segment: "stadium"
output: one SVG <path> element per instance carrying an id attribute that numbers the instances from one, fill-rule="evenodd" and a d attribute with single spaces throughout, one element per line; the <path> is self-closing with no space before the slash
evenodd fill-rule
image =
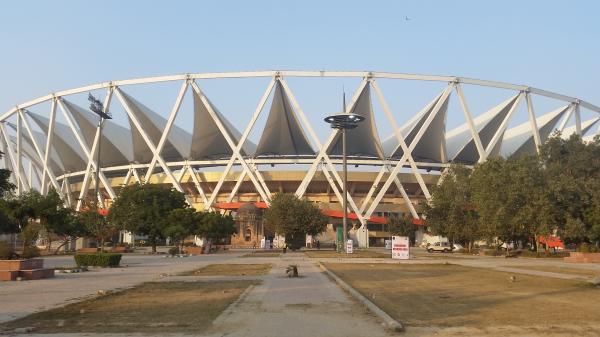
<path id="1" fill-rule="evenodd" d="M 490 158 L 533 154 L 556 129 L 565 137 L 577 134 L 587 141 L 599 133 L 600 107 L 581 99 L 528 86 L 459 77 L 363 71 L 259 71 L 255 72 L 201 73 L 111 81 L 55 92 L 18 105 L 0 116 L 0 151 L 5 153 L 0 166 L 15 172 L 12 178 L 18 193 L 33 188 L 45 193 L 51 188 L 56 189 L 67 204 L 79 209 L 83 201 L 94 196 L 96 167 L 100 167 L 99 180 L 100 199 L 107 208 L 123 186 L 137 182 L 165 185 L 185 193 L 189 204 L 200 210 L 222 210 L 234 212 L 248 203 L 259 209 L 267 208 L 273 193 L 292 193 L 316 203 L 335 225 L 342 216 L 341 139 L 339 130 L 331 129 L 322 119 L 328 115 L 341 112 L 358 114 L 366 118 L 357 128 L 347 131 L 348 185 L 349 217 L 354 225 L 354 237 L 360 247 L 381 243 L 386 236 L 384 219 L 391 214 L 410 214 L 417 225 L 421 224 L 421 208 L 444 169 L 453 163 L 472 165 Z M 89 93 L 103 100 L 103 112 L 113 114 L 99 129 L 99 117 L 86 106 Z M 348 101 L 342 100 L 344 90 L 348 92 Z M 247 235 L 239 231 L 240 239 Z"/>

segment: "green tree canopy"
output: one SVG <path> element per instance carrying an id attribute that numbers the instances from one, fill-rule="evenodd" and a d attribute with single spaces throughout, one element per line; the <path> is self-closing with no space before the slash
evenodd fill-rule
<path id="1" fill-rule="evenodd" d="M 143 184 L 145 185 L 136 184 L 123 187 L 117 198 L 111 206 L 109 210 L 109 221 L 118 228 L 129 231 L 136 234 L 147 235 L 152 245 L 152 251 L 156 252 L 157 239 L 164 238 L 164 230 L 168 225 L 167 218 L 170 212 L 175 209 L 187 207 L 184 194 L 173 189 L 166 189 L 157 185 Z"/>
<path id="2" fill-rule="evenodd" d="M 202 218 L 199 225 L 196 230 L 195 234 L 206 238 L 210 240 L 218 241 L 225 238 L 230 236 L 235 233 L 235 222 L 233 218 L 229 215 L 223 215 L 217 212 L 207 212 L 202 214 Z"/>
<path id="3" fill-rule="evenodd" d="M 563 139 L 559 134 L 555 134 L 540 148 L 540 159 L 545 169 L 550 195 L 549 199 L 554 208 L 557 221 L 563 225 L 559 227 L 562 236 L 568 241 L 579 242 L 583 240 L 598 243 L 600 239 L 600 137 L 596 136 L 592 142 L 584 143 L 579 136 L 574 135 L 567 139 Z"/>
<path id="4" fill-rule="evenodd" d="M 392 236 L 404 236 L 409 237 L 410 241 L 414 243 L 415 241 L 415 235 L 416 229 L 415 225 L 411 216 L 407 215 L 400 217 L 395 215 L 391 215 L 387 220 L 387 224 L 388 230 Z"/>
<path id="5" fill-rule="evenodd" d="M 169 237 L 176 242 L 180 243 L 181 248 L 183 248 L 183 242 L 185 238 L 191 235 L 197 234 L 198 232 L 204 217 L 204 213 L 195 212 L 197 211 L 192 208 L 178 208 L 171 211 L 167 217 L 167 226 L 164 230 L 164 236 Z"/>
<path id="6" fill-rule="evenodd" d="M 427 223 L 431 230 L 436 234 L 448 237 L 451 242 L 460 242 L 471 249 L 474 241 L 481 239 L 483 235 L 473 201 L 473 196 L 471 176 L 472 170 L 460 164 L 454 164 L 441 176 L 439 184 L 432 189 L 432 196 L 430 202 L 424 206 L 424 214 L 426 215 Z"/>
<path id="7" fill-rule="evenodd" d="M 327 217 L 323 215 L 318 207 L 313 203 L 307 200 L 302 200 L 291 194 L 276 193 L 272 199 L 270 207 L 265 211 L 264 218 L 266 231 L 280 234 L 285 236 L 287 243 L 291 245 L 294 249 L 304 245 L 306 234 L 313 235 L 317 235 L 325 230 L 327 223 Z"/>

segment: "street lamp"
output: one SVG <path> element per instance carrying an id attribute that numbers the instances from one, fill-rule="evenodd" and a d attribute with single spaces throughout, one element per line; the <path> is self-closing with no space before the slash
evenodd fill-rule
<path id="1" fill-rule="evenodd" d="M 341 114 L 332 115 L 325 118 L 324 121 L 330 124 L 332 128 L 341 130 L 342 136 L 342 148 L 343 170 L 343 212 L 343 244 L 344 250 L 347 254 L 347 176 L 347 169 L 346 146 L 346 130 L 356 128 L 360 122 L 361 122 L 366 118 L 360 115 L 351 113 L 339 113 Z M 344 111 L 345 109 L 345 103 L 344 105 Z"/>
<path id="2" fill-rule="evenodd" d="M 94 97 L 90 92 L 88 96 L 88 100 L 90 103 L 90 110 L 99 116 L 99 120 L 97 128 L 98 130 L 97 132 L 98 136 L 97 155 L 95 175 L 95 204 L 97 205 L 99 198 L 100 200 L 99 181 L 99 177 L 101 165 L 100 162 L 100 156 L 102 133 L 102 128 L 104 120 L 112 119 L 111 113 L 106 112 L 102 102 Z"/>

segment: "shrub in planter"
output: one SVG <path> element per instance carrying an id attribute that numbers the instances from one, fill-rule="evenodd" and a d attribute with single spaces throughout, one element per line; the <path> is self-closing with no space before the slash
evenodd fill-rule
<path id="1" fill-rule="evenodd" d="M 38 247 L 34 246 L 26 246 L 24 249 L 22 255 L 21 253 L 21 258 L 26 259 L 28 259 L 38 257 L 41 255 L 40 249 Z"/>
<path id="2" fill-rule="evenodd" d="M 175 255 L 180 254 L 179 247 L 173 247 L 168 250 L 169 255 Z"/>
<path id="3" fill-rule="evenodd" d="M 15 253 L 13 247 L 9 244 L 5 242 L 0 242 L 0 260 L 9 260 L 14 258 L 15 257 Z"/>
<path id="4" fill-rule="evenodd" d="M 548 251 L 541 251 L 539 252 L 535 251 L 525 250 L 521 252 L 521 256 L 523 257 L 540 258 L 561 258 L 570 256 L 569 252 L 560 251 L 556 252 Z"/>
<path id="5" fill-rule="evenodd" d="M 119 266 L 122 255 L 121 254 L 105 253 L 91 253 L 89 254 L 85 253 L 77 254 L 74 256 L 77 266 L 87 266 L 110 267 L 115 267 Z"/>

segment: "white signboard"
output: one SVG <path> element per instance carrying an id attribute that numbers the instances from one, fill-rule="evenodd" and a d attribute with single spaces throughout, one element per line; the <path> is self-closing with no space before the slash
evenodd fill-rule
<path id="1" fill-rule="evenodd" d="M 353 252 L 353 240 L 348 240 L 347 243 L 346 247 L 346 251 L 348 254 L 352 254 Z"/>
<path id="2" fill-rule="evenodd" d="M 409 258 L 409 238 L 407 237 L 396 236 L 392 236 L 392 257 L 393 259 L 397 259 L 408 260 Z"/>

